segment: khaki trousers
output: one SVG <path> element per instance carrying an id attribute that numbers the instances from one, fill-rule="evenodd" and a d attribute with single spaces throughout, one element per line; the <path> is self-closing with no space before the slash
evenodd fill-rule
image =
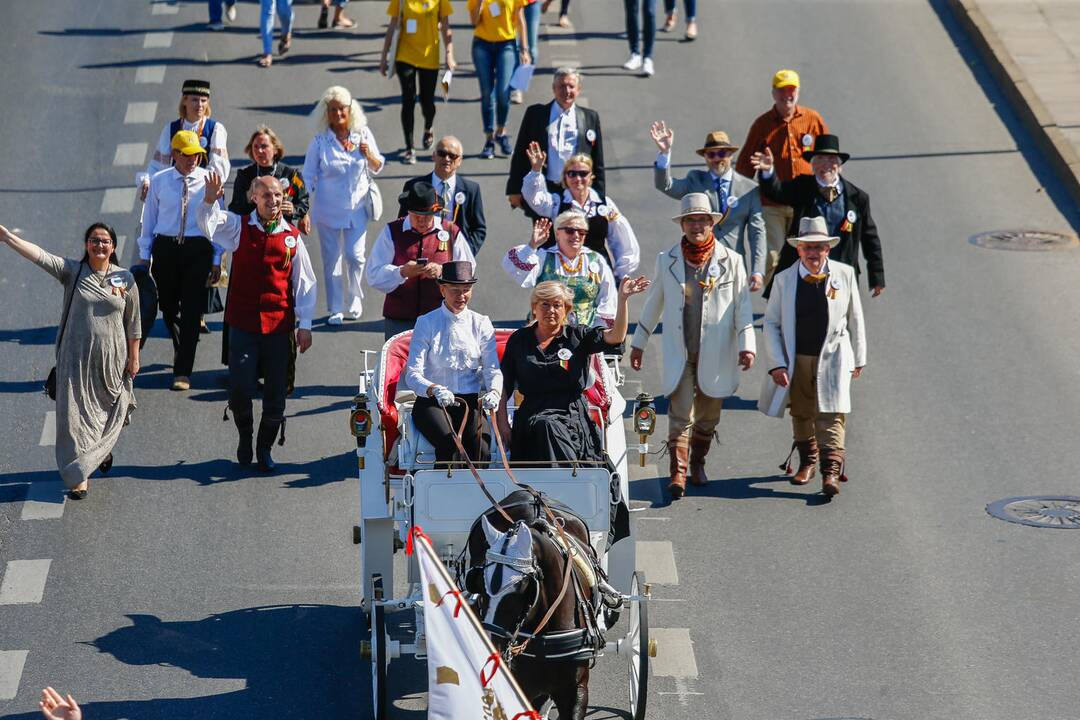
<path id="1" fill-rule="evenodd" d="M 765 283 L 767 284 L 771 279 L 779 259 L 780 251 L 785 244 L 789 228 L 794 215 L 793 207 L 774 205 L 763 205 L 762 212 L 766 232 L 767 250 Z"/>
<path id="2" fill-rule="evenodd" d="M 820 448 L 843 450 L 845 446 L 845 415 L 841 413 L 819 413 L 816 381 L 819 362 L 819 358 L 815 356 L 797 354 L 795 358 L 795 366 L 790 388 L 790 413 L 792 418 L 794 441 L 804 441 L 816 438 Z"/>
<path id="3" fill-rule="evenodd" d="M 674 441 L 680 438 L 688 438 L 691 427 L 700 435 L 711 436 L 720 418 L 723 398 L 714 398 L 707 395 L 698 387 L 696 379 L 697 361 L 688 359 L 676 388 L 669 397 L 668 421 L 669 425 L 668 440 Z"/>

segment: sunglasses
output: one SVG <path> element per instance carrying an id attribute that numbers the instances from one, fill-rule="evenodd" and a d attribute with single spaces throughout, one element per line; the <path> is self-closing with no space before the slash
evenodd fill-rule
<path id="1" fill-rule="evenodd" d="M 568 177 L 582 179 L 588 178 L 591 174 L 591 172 L 586 170 L 569 170 L 565 172 Z"/>
<path id="2" fill-rule="evenodd" d="M 586 236 L 588 232 L 587 229 L 585 229 L 574 227 L 560 227 L 559 230 L 566 233 L 574 235 L 582 236 Z"/>
<path id="3" fill-rule="evenodd" d="M 437 149 L 436 154 L 441 158 L 455 160 L 459 159 L 461 155 L 442 149 Z"/>
<path id="4" fill-rule="evenodd" d="M 734 152 L 730 150 L 714 150 L 712 151 L 707 151 L 705 156 L 711 159 L 722 159 L 730 156 L 734 154 Z"/>
<path id="5" fill-rule="evenodd" d="M 108 246 L 112 244 L 111 239 L 90 238 L 87 242 L 92 245 Z"/>

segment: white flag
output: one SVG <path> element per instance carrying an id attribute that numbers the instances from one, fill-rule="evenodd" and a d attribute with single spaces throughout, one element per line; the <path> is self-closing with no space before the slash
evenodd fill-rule
<path id="1" fill-rule="evenodd" d="M 417 557 L 424 593 L 424 619 L 428 660 L 429 696 L 427 717 L 432 720 L 508 720 L 539 719 L 509 670 L 434 551 L 428 538 L 419 527 L 414 527 L 409 537 L 409 543 Z"/>

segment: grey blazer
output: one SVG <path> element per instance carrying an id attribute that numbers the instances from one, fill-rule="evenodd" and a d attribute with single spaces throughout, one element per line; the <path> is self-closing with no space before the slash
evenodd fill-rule
<path id="1" fill-rule="evenodd" d="M 714 228 L 714 236 L 729 248 L 742 255 L 749 275 L 757 274 L 765 277 L 766 237 L 760 197 L 756 182 L 733 171 L 731 194 L 737 202 L 725 220 Z M 669 168 L 660 168 L 654 165 L 654 181 L 656 189 L 677 200 L 689 193 L 704 193 L 708 195 L 714 212 L 720 212 L 719 201 L 710 173 L 702 170 L 690 170 L 685 178 L 673 179 Z"/>

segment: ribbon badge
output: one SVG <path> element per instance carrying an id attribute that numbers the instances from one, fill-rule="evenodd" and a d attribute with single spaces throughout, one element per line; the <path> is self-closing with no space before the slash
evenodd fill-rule
<path id="1" fill-rule="evenodd" d="M 448 242 L 450 235 L 448 231 L 444 230 L 440 230 L 437 234 L 438 242 L 439 240 L 438 249 L 439 252 L 446 252 L 448 248 Z"/>
<path id="2" fill-rule="evenodd" d="M 835 277 L 831 277 L 829 282 L 828 287 L 826 294 L 828 299 L 835 300 L 837 296 L 837 292 L 840 288 L 840 284 L 839 280 Z"/>
<path id="3" fill-rule="evenodd" d="M 556 353 L 559 360 L 560 367 L 564 370 L 569 370 L 569 362 L 572 357 L 572 352 L 567 348 L 562 348 Z"/>
<path id="4" fill-rule="evenodd" d="M 119 275 L 115 275 L 109 278 L 111 292 L 114 296 L 118 295 L 122 298 L 126 296 L 126 283 L 124 278 Z"/>
<path id="5" fill-rule="evenodd" d="M 285 260 L 282 269 L 287 269 L 291 263 L 291 257 L 293 253 L 293 249 L 297 246 L 297 240 L 295 236 L 289 235 L 284 238 L 284 243 L 286 250 Z"/>
<path id="6" fill-rule="evenodd" d="M 839 229 L 842 232 L 851 232 L 857 217 L 855 210 L 849 210 L 846 215 L 844 220 Z"/>

